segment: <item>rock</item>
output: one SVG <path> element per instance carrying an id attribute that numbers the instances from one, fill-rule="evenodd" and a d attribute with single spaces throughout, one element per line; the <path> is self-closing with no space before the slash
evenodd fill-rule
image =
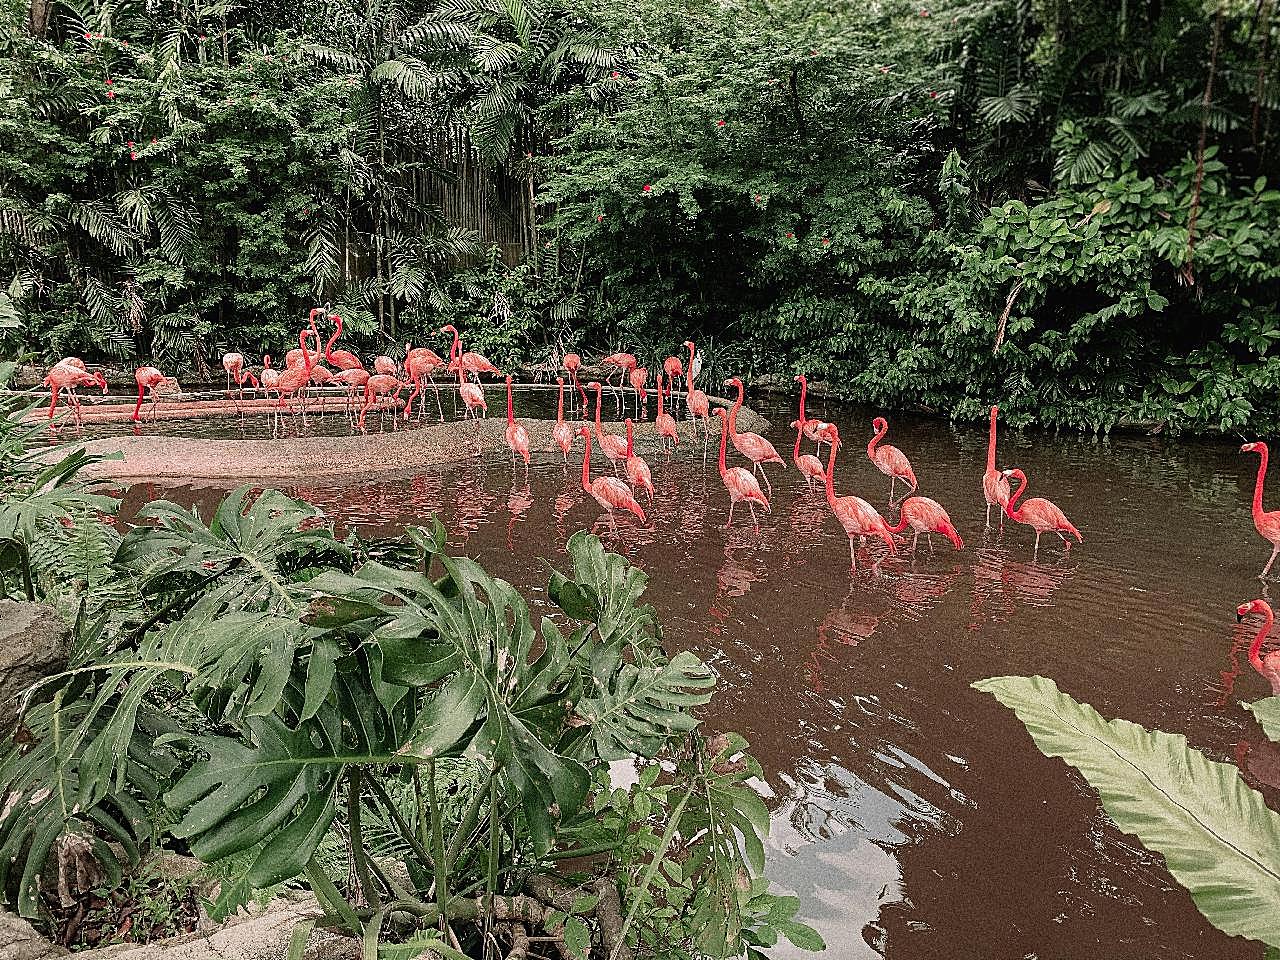
<path id="1" fill-rule="evenodd" d="M 69 951 L 41 937 L 26 920 L 0 909 L 0 960 L 44 960 L 48 958 L 68 956 Z"/>
<path id="2" fill-rule="evenodd" d="M 18 699 L 31 684 L 65 667 L 70 637 L 70 629 L 51 608 L 40 604 L 0 600 L 0 734 L 7 742 L 16 723 Z"/>

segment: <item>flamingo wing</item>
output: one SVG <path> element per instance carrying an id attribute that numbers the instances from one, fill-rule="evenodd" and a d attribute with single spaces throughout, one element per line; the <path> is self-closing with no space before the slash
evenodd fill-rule
<path id="1" fill-rule="evenodd" d="M 627 510 L 636 516 L 641 522 L 645 522 L 645 515 L 639 503 L 635 500 L 629 487 L 620 479 L 613 477 L 600 477 L 591 482 L 592 492 L 598 501 L 608 505 L 608 509 L 616 509 Z"/>
<path id="2" fill-rule="evenodd" d="M 768 501 L 756 478 L 752 473 L 741 467 L 733 467 L 725 471 L 724 482 L 729 491 L 731 498 L 736 501 L 747 500 L 757 502 L 768 508 Z"/>

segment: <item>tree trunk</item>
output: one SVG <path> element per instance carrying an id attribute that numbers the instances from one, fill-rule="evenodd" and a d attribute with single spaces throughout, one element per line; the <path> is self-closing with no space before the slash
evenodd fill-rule
<path id="1" fill-rule="evenodd" d="M 43 40 L 46 36 L 51 5 L 50 0 L 31 0 L 29 15 L 29 26 L 31 34 Z"/>
<path id="2" fill-rule="evenodd" d="M 1204 172 L 1204 156 L 1206 148 L 1209 113 L 1212 103 L 1213 84 L 1216 71 L 1216 63 L 1220 45 L 1223 10 L 1220 2 L 1215 13 L 1209 66 L 1202 104 L 1202 121 L 1197 152 L 1197 164 L 1190 205 L 1188 224 L 1188 236 L 1185 262 L 1182 269 L 1183 277 L 1188 286 L 1195 286 L 1193 266 L 1195 237 Z"/>

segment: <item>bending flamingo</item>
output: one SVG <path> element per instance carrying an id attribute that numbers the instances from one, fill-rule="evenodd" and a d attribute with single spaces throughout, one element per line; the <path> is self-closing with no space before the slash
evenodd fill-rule
<path id="1" fill-rule="evenodd" d="M 343 350 L 334 350 L 333 345 L 341 335 L 343 323 L 340 315 L 334 314 L 328 318 L 335 324 L 335 329 L 325 347 L 325 361 L 336 370 L 364 369 L 363 364 L 359 357 L 349 351 Z"/>
<path id="2" fill-rule="evenodd" d="M 675 419 L 663 410 L 663 399 L 664 393 L 670 394 L 670 386 L 662 374 L 657 374 L 657 413 L 655 419 L 655 427 L 662 441 L 662 447 L 669 461 L 671 453 L 679 442 L 678 430 Z M 667 447 L 667 441 L 671 441 L 671 446 Z"/>
<path id="3" fill-rule="evenodd" d="M 806 413 L 807 379 L 805 375 L 798 375 L 793 379 L 800 384 L 799 419 L 806 437 L 817 444 L 817 455 L 821 457 L 821 447 L 826 437 L 830 423 L 818 420 L 809 420 Z"/>
<path id="4" fill-rule="evenodd" d="M 626 442 L 621 438 L 605 432 L 602 426 L 601 417 L 601 408 L 602 386 L 599 382 L 592 381 L 587 388 L 594 391 L 596 396 L 595 411 L 595 431 L 601 450 L 614 467 L 616 474 L 619 461 L 624 460 L 626 455 Z"/>
<path id="5" fill-rule="evenodd" d="M 1274 623 L 1274 615 L 1270 605 L 1265 599 L 1256 599 L 1237 607 L 1237 622 L 1242 621 L 1245 616 L 1255 613 L 1262 614 L 1264 620 L 1248 651 L 1249 660 L 1259 674 L 1270 684 L 1273 695 L 1280 696 L 1280 652 L 1273 651 L 1265 656 L 1261 656 L 1261 648 L 1269 635 Z"/>
<path id="6" fill-rule="evenodd" d="M 487 415 L 487 403 L 481 386 L 477 383 L 468 382 L 465 378 L 465 373 L 460 365 L 455 365 L 454 369 L 459 379 L 459 395 L 463 402 L 466 416 L 474 416 L 478 418 L 483 415 Z"/>
<path id="7" fill-rule="evenodd" d="M 770 497 L 772 495 L 771 484 L 766 473 L 762 469 L 763 464 L 776 462 L 785 468 L 785 463 L 770 442 L 756 433 L 738 433 L 736 429 L 736 416 L 744 402 L 745 388 L 740 378 L 735 377 L 725 381 L 724 385 L 736 387 L 737 397 L 728 417 L 729 436 L 736 450 L 742 455 L 753 462 L 753 473 L 758 469 L 762 471 Z"/>
<path id="8" fill-rule="evenodd" d="M 527 471 L 530 457 L 528 432 L 526 428 L 515 419 L 513 411 L 512 386 L 512 377 L 508 375 L 505 379 L 507 396 L 507 425 L 505 431 L 505 439 L 512 453 L 512 462 L 514 468 L 516 455 L 519 454 L 523 460 Z"/>
<path id="9" fill-rule="evenodd" d="M 557 420 L 552 431 L 553 439 L 562 451 L 566 468 L 567 466 L 567 456 L 572 446 L 574 433 L 573 428 L 568 425 L 564 419 L 564 407 L 565 381 L 563 377 L 557 377 L 558 391 Z"/>
<path id="10" fill-rule="evenodd" d="M 1060 508 L 1047 499 L 1041 498 L 1032 498 L 1017 506 L 1019 500 L 1025 495 L 1028 485 L 1027 477 L 1020 469 L 1004 470 L 1004 476 L 1020 481 L 1017 493 L 1012 495 L 1005 507 L 1006 514 L 1015 521 L 1031 526 L 1036 532 L 1035 553 L 1038 553 L 1038 546 L 1041 533 L 1054 531 L 1069 548 L 1069 542 L 1066 535 L 1073 535 L 1081 544 L 1083 539 L 1079 530 L 1072 525 Z"/>
<path id="11" fill-rule="evenodd" d="M 70 403 L 77 426 L 81 423 L 80 402 L 74 392 L 75 388 L 82 386 L 86 387 L 99 386 L 105 395 L 108 388 L 104 376 L 99 372 L 89 373 L 81 367 L 69 363 L 59 362 L 50 369 L 41 383 L 50 389 L 50 403 L 47 420 L 52 421 L 56 410 L 58 393 L 64 389 L 68 390 Z"/>
<path id="12" fill-rule="evenodd" d="M 276 423 L 279 424 L 279 411 L 286 406 L 286 396 L 298 395 L 304 425 L 306 421 L 306 410 L 304 402 L 304 392 L 310 380 L 313 367 L 319 356 L 319 335 L 312 330 L 302 330 L 299 335 L 300 346 L 303 351 L 301 361 L 302 365 L 290 367 L 280 373 L 274 387 L 278 395 L 276 411 Z M 306 349 L 306 339 L 310 335 L 315 335 L 317 348 L 314 352 Z"/>
<path id="13" fill-rule="evenodd" d="M 894 503 L 893 493 L 896 482 L 901 480 L 909 484 L 910 488 L 905 496 L 915 491 L 919 487 L 907 457 L 897 447 L 887 444 L 882 445 L 881 441 L 888 431 L 888 422 L 882 417 L 876 417 L 872 423 L 874 434 L 867 447 L 867 455 L 880 471 L 891 478 L 890 505 Z"/>
<path id="14" fill-rule="evenodd" d="M 1003 526 L 1004 512 L 1010 496 L 1010 483 L 1001 471 L 996 468 L 997 425 L 998 407 L 993 405 L 990 410 L 990 420 L 986 467 L 982 480 L 983 493 L 986 504 L 986 526 L 990 526 L 990 510 L 992 505 L 997 505 L 1000 509 L 1000 525 Z"/>
<path id="15" fill-rule="evenodd" d="M 647 394 L 648 368 L 637 366 L 628 373 L 628 381 L 636 393 L 637 404 L 636 409 L 636 417 L 642 417 L 642 404 L 647 409 Z"/>
<path id="16" fill-rule="evenodd" d="M 721 418 L 722 422 L 718 469 L 729 496 L 731 505 L 726 527 L 731 526 L 735 507 L 739 502 L 746 501 L 754 524 L 757 530 L 759 526 L 754 510 L 754 503 L 760 503 L 769 512 L 769 502 L 754 475 L 740 467 L 726 468 L 726 457 L 727 441 L 730 431 L 728 415 L 724 409 L 718 407 L 715 412 Z"/>
<path id="17" fill-rule="evenodd" d="M 584 491 L 588 492 L 607 513 L 616 533 L 616 521 L 614 517 L 614 510 L 625 510 L 636 516 L 641 523 L 645 523 L 645 514 L 625 483 L 616 477 L 599 477 L 594 480 L 590 479 L 591 441 L 591 431 L 585 424 L 577 432 L 584 438 L 585 444 L 582 473 L 582 484 Z"/>
<path id="18" fill-rule="evenodd" d="M 1255 526 L 1259 534 L 1273 545 L 1273 551 L 1258 578 L 1266 578 L 1280 550 L 1280 511 L 1263 511 L 1263 495 L 1266 471 L 1268 466 L 1269 452 L 1267 444 L 1263 442 L 1245 443 L 1241 448 L 1241 452 L 1256 452 L 1260 454 L 1260 459 L 1252 504 L 1252 515 Z"/>
<path id="19" fill-rule="evenodd" d="M 398 377 L 398 367 L 395 361 L 387 355 L 379 355 L 374 358 L 374 367 L 375 373 L 389 376 Z"/>
<path id="20" fill-rule="evenodd" d="M 710 405 L 707 393 L 694 387 L 695 345 L 692 341 L 685 341 L 684 346 L 689 350 L 690 358 L 688 367 L 686 371 L 686 406 L 690 416 L 696 421 L 701 418 L 704 435 L 704 467 L 707 459 L 707 446 L 711 427 L 709 422 L 710 412 Z"/>
<path id="21" fill-rule="evenodd" d="M 604 357 L 601 361 L 602 365 L 614 368 L 607 373 L 604 382 L 606 386 L 613 387 L 612 378 L 615 373 L 620 374 L 616 397 L 618 401 L 618 410 L 621 411 L 621 399 L 622 387 L 626 377 L 638 364 L 636 357 L 630 353 L 619 352 Z"/>
<path id="22" fill-rule="evenodd" d="M 646 492 L 652 505 L 654 498 L 654 489 L 650 469 L 646 461 L 634 453 L 633 440 L 633 420 L 626 418 L 626 459 L 625 463 L 626 471 L 632 489 L 643 488 Z"/>
<path id="23" fill-rule="evenodd" d="M 820 460 L 812 454 L 800 454 L 800 447 L 801 441 L 804 434 L 802 421 L 798 420 L 792 422 L 791 426 L 796 430 L 796 439 L 793 451 L 793 461 L 799 471 L 805 478 L 808 488 L 812 492 L 815 478 L 820 484 L 825 482 L 824 471 Z"/>
<path id="24" fill-rule="evenodd" d="M 151 402 L 150 419 L 154 421 L 160 393 L 176 392 L 179 388 L 176 378 L 166 376 L 156 368 L 148 365 L 135 369 L 135 380 L 137 387 L 137 401 L 131 418 L 135 423 L 140 421 L 140 410 L 145 395 L 149 393 Z"/>
<path id="25" fill-rule="evenodd" d="M 867 535 L 878 536 L 887 544 L 889 554 L 896 554 L 896 547 L 888 524 L 871 504 L 859 497 L 850 495 L 837 497 L 834 491 L 834 473 L 836 456 L 840 444 L 838 430 L 832 425 L 823 440 L 831 445 L 825 475 L 825 488 L 826 498 L 834 516 L 848 537 L 851 561 L 851 569 L 856 571 L 856 550 L 854 538 L 858 537 L 860 544 Z M 875 562 L 873 568 L 879 565 Z"/>
<path id="26" fill-rule="evenodd" d="M 358 401 L 358 397 L 370 378 L 370 374 L 362 368 L 353 367 L 338 371 L 333 378 L 335 383 L 343 385 L 346 390 L 346 397 L 345 404 L 348 418 L 354 420 L 356 406 Z"/>
<path id="27" fill-rule="evenodd" d="M 390 396 L 393 404 L 392 411 L 392 422 L 394 430 L 397 414 L 394 405 L 398 400 L 400 394 L 406 385 L 396 377 L 388 374 L 374 374 L 367 379 L 364 388 L 364 399 L 359 416 L 358 425 L 361 431 L 365 431 L 365 421 L 367 410 L 375 403 L 375 398 Z"/>
<path id="28" fill-rule="evenodd" d="M 413 385 L 405 410 L 405 420 L 411 417 L 414 398 L 421 394 L 424 380 L 430 380 L 437 404 L 440 422 L 444 421 L 438 386 L 434 379 L 435 372 L 446 364 L 444 360 L 431 350 L 423 347 L 415 348 L 410 343 L 406 343 L 405 369 L 406 377 Z M 424 400 L 419 398 L 418 419 L 423 417 Z"/>
<path id="29" fill-rule="evenodd" d="M 588 397 L 579 382 L 578 373 L 581 367 L 581 357 L 575 353 L 565 353 L 562 362 L 565 370 L 568 374 L 575 390 L 579 394 L 582 410 L 586 411 L 588 407 Z"/>
<path id="30" fill-rule="evenodd" d="M 455 365 L 466 375 L 475 374 L 478 381 L 480 373 L 500 374 L 499 370 L 480 354 L 471 351 L 461 352 L 459 331 L 452 325 L 447 325 L 440 330 L 441 333 L 451 333 L 454 338 L 451 353 L 450 371 L 454 370 Z"/>
<path id="31" fill-rule="evenodd" d="M 963 549 L 964 545 L 963 541 L 944 508 L 937 501 L 921 496 L 912 496 L 903 501 L 900 508 L 900 515 L 898 523 L 888 528 L 892 533 L 901 533 L 909 524 L 915 533 L 912 545 L 913 554 L 917 550 L 919 536 L 924 533 L 931 547 L 931 534 L 937 533 L 949 539 L 957 550 Z"/>

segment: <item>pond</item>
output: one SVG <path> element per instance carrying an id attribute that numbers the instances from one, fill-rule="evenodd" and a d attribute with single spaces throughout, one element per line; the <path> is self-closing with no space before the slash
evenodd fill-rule
<path id="1" fill-rule="evenodd" d="M 1252 529 L 1248 507 L 1256 461 L 1227 442 L 1176 442 L 1143 437 L 1086 438 L 1002 431 L 1000 462 L 1030 474 L 1033 494 L 1052 498 L 1084 533 L 1084 544 L 1066 552 L 1048 537 L 1034 562 L 1030 530 L 1011 524 L 984 533 L 981 485 L 986 431 L 896 416 L 888 439 L 910 456 L 924 493 L 944 503 L 967 543 L 962 553 L 943 542 L 885 563 L 880 574 L 849 571 L 847 542 L 819 494 L 810 494 L 797 471 L 772 468 L 773 508 L 756 532 L 748 523 L 726 530 L 727 497 L 713 466 L 704 471 L 700 449 L 670 462 L 647 450 L 658 490 L 650 527 L 620 524 L 617 536 L 557 453 L 536 453 L 528 477 L 500 454 L 423 471 L 411 479 L 342 487 L 306 486 L 289 489 L 359 531 L 384 535 L 437 512 L 450 530 L 451 545 L 536 597 L 574 530 L 589 526 L 647 571 L 669 648 L 693 650 L 714 666 L 722 680 L 705 725 L 742 732 L 765 767 L 773 822 L 770 877 L 804 898 L 803 917 L 822 931 L 835 958 L 1259 958 L 1262 948 L 1214 931 L 1156 857 L 1109 824 L 1093 791 L 1060 761 L 1043 758 L 1012 714 L 968 684 L 995 674 L 1043 674 L 1104 713 L 1184 735 L 1215 758 L 1239 763 L 1274 804 L 1280 756 L 1238 704 L 1269 693 L 1243 654 L 1252 628 L 1235 624 L 1234 607 L 1260 593 L 1256 576 L 1270 550 Z M 846 440 L 838 486 L 884 505 L 890 483 L 864 457 L 873 411 L 818 403 L 809 413 L 836 422 Z M 222 491 L 138 484 L 125 493 L 126 516 L 152 497 L 211 505 Z M 774 422 L 772 439 L 789 461 L 791 408 L 765 402 L 757 408 Z"/>

